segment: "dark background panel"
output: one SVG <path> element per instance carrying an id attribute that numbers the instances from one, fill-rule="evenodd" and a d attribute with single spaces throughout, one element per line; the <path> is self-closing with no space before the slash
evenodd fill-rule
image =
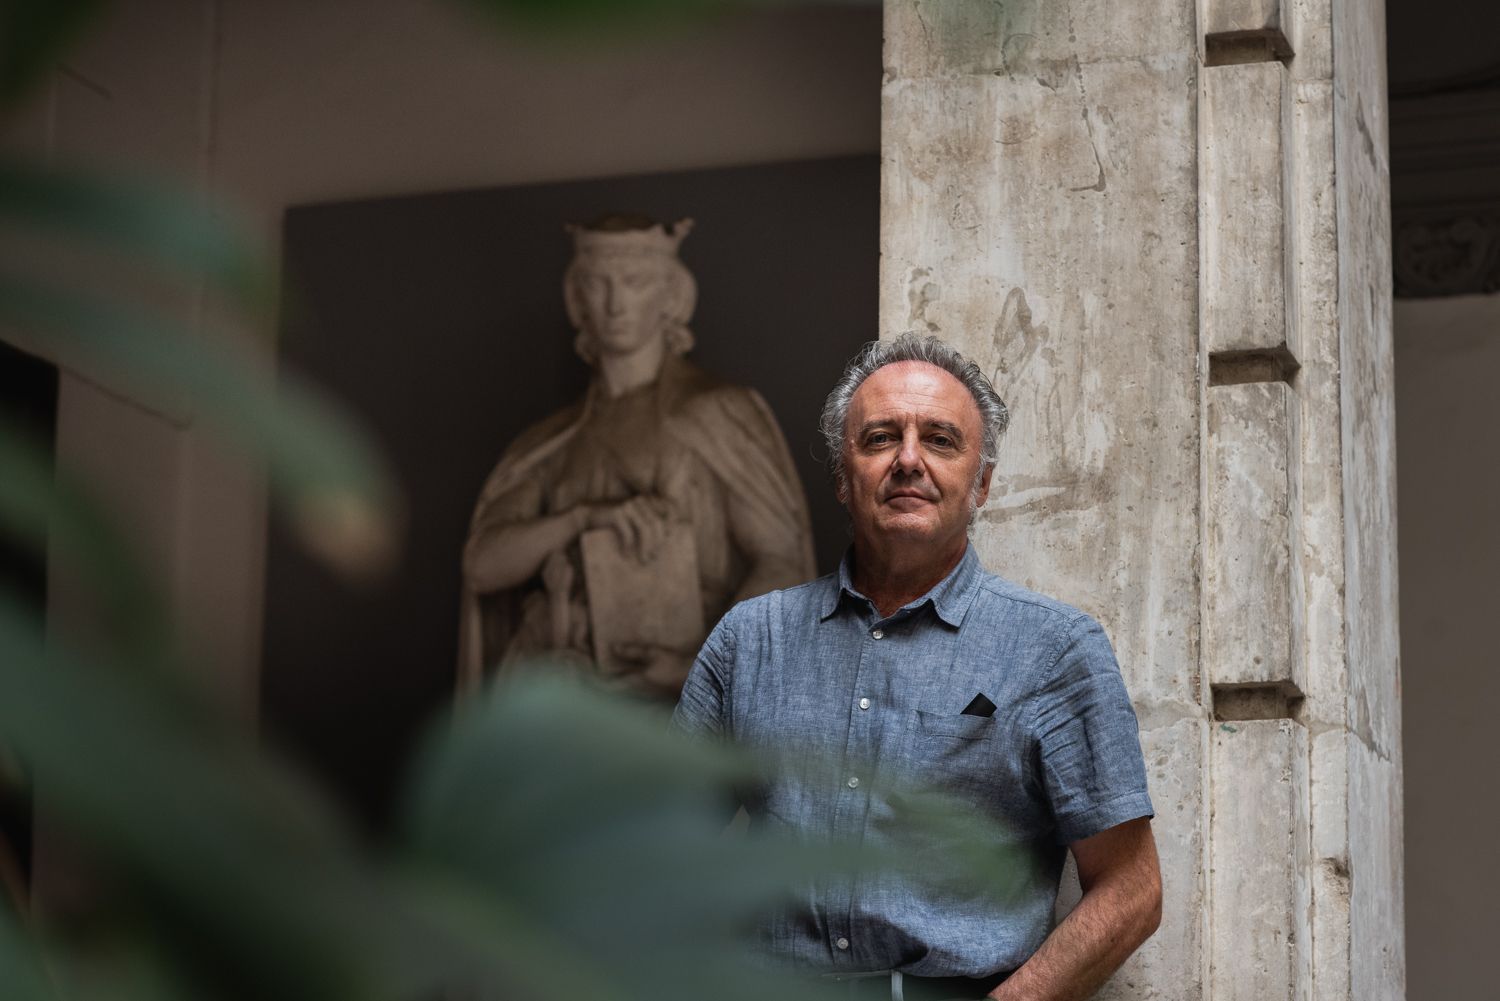
<path id="1" fill-rule="evenodd" d="M 273 520 L 268 556 L 262 699 L 267 727 L 303 754 L 331 785 L 373 820 L 383 816 L 396 774 L 422 721 L 451 698 L 456 652 L 460 551 L 477 491 L 503 449 L 521 430 L 580 396 L 589 372 L 575 354 L 561 298 L 561 277 L 572 250 L 562 225 L 614 211 L 640 212 L 667 221 L 691 215 L 697 222 L 680 253 L 699 281 L 693 360 L 710 371 L 761 391 L 779 418 L 810 499 L 820 572 L 835 568 L 848 535 L 842 511 L 832 498 L 814 426 L 823 398 L 848 357 L 877 332 L 878 158 L 862 156 L 755 167 L 674 173 L 298 207 L 286 213 L 283 248 L 289 305 L 282 322 L 282 362 L 322 383 L 360 413 L 391 458 L 405 490 L 410 519 L 402 563 L 391 580 L 366 593 L 349 590 L 315 566 Z"/>

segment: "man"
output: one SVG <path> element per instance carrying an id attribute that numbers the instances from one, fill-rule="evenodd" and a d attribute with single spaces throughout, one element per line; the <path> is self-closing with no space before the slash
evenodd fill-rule
<path id="1" fill-rule="evenodd" d="M 706 629 L 736 601 L 805 580 L 812 568 L 810 526 L 803 492 L 776 420 L 758 392 L 716 379 L 682 357 L 694 344 L 688 325 L 696 303 L 696 284 L 677 254 L 692 220 L 665 226 L 642 217 L 614 215 L 572 230 L 575 253 L 563 280 L 566 311 L 578 334 L 574 347 L 595 373 L 584 399 L 525 431 L 507 451 L 482 488 L 464 549 L 459 684 L 468 690 L 495 668 L 536 658 L 602 673 L 605 684 L 639 694 L 675 699 Z"/>
<path id="2" fill-rule="evenodd" d="M 769 922 L 763 933 L 774 956 L 843 979 L 864 997 L 1043 999 L 1086 999 L 1156 929 L 1160 911 L 1160 880 L 1137 724 L 1108 641 L 1089 616 L 985 572 L 966 536 L 973 516 L 987 496 L 1007 409 L 977 367 L 938 339 L 907 336 L 866 346 L 830 394 L 822 420 L 839 498 L 849 511 L 854 542 L 837 574 L 736 605 L 711 633 L 687 680 L 674 719 L 687 732 L 718 735 L 799 761 L 820 760 L 839 766 L 837 778 L 781 773 L 745 803 L 753 824 L 901 850 L 901 799 L 883 790 L 918 782 L 992 819 L 1033 868 L 1021 895 L 1000 900 L 985 886 L 937 888 L 880 874 L 822 878 L 798 908 Z M 1053 908 L 1066 848 L 1075 856 L 1084 896 L 1068 917 L 1052 929 Z"/>

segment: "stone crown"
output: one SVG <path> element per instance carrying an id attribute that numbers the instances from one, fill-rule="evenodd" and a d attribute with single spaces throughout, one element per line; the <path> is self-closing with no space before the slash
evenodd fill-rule
<path id="1" fill-rule="evenodd" d="M 592 229 L 578 224 L 569 224 L 566 228 L 573 237 L 575 253 L 579 256 L 592 255 L 631 255 L 658 254 L 674 258 L 682 241 L 693 228 L 692 218 L 685 218 L 666 226 L 659 223 L 643 229 L 609 230 Z"/>

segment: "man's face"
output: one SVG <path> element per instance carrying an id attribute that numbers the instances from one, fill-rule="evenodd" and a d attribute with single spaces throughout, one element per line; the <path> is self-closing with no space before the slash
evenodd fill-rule
<path id="1" fill-rule="evenodd" d="M 878 544 L 898 540 L 929 542 L 935 553 L 947 553 L 964 539 L 973 509 L 987 500 L 991 471 L 987 468 L 981 477 L 981 417 L 971 394 L 955 377 L 926 362 L 902 362 L 880 368 L 862 383 L 851 400 L 845 432 L 845 479 L 840 498 L 850 512 L 856 541 Z"/>
<path id="2" fill-rule="evenodd" d="M 664 333 L 666 280 L 662 260 L 643 255 L 614 254 L 592 256 L 578 272 L 576 279 L 583 309 L 585 327 L 597 340 L 600 350 L 613 353 L 631 353 Z"/>

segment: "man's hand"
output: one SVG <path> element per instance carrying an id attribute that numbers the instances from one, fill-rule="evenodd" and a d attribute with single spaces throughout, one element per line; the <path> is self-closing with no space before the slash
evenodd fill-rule
<path id="1" fill-rule="evenodd" d="M 998 1001 L 1081 1001 L 1090 997 L 1157 928 L 1161 917 L 1161 886 L 1158 858 L 1148 818 L 1132 820 L 1072 844 L 1083 895 L 1078 905 L 1048 937 L 1039 950 L 989 995 Z"/>

